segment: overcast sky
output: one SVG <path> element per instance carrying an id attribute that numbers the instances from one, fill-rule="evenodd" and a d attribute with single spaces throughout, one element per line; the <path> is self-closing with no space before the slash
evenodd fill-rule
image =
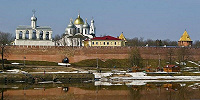
<path id="1" fill-rule="evenodd" d="M 85 20 L 87 17 L 89 25 L 91 20 L 93 16 L 95 21 L 96 31 L 96 36 L 104 35 L 119 36 L 122 31 L 126 38 L 142 37 L 145 39 L 162 39 L 179 40 L 185 29 L 186 29 L 192 40 L 200 40 L 200 0 L 0 0 L 0 31 L 9 32 L 15 35 L 15 30 L 18 25 L 30 25 L 30 19 L 32 15 L 32 10 L 35 9 L 36 11 L 36 17 L 38 18 L 37 25 L 42 26 L 50 26 L 53 30 L 53 34 L 63 34 L 71 18 L 76 20 L 79 10 L 80 12 L 80 16 Z"/>

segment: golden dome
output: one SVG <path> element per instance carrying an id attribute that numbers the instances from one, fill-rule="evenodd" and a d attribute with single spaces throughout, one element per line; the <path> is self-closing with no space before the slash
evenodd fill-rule
<path id="1" fill-rule="evenodd" d="M 190 38 L 190 37 L 187 32 L 186 29 L 185 31 L 179 40 L 180 41 L 192 41 Z"/>
<path id="2" fill-rule="evenodd" d="M 83 26 L 84 22 L 83 19 L 79 17 L 81 16 L 79 15 L 78 14 L 78 18 L 75 19 L 74 24 L 77 25 L 82 24 Z"/>

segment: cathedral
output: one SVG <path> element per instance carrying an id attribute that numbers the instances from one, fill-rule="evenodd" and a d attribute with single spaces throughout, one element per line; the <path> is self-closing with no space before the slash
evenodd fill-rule
<path id="1" fill-rule="evenodd" d="M 33 11 L 33 16 L 31 18 L 31 25 L 21 25 L 17 27 L 16 32 L 16 37 L 14 45 L 23 45 L 40 46 L 55 46 L 55 42 L 52 41 L 52 32 L 53 32 L 51 28 L 52 27 L 46 26 L 37 26 L 37 18 L 35 16 L 35 11 Z"/>
<path id="2" fill-rule="evenodd" d="M 73 19 L 70 19 L 70 21 L 66 29 L 65 28 L 65 33 L 61 39 L 56 42 L 56 45 L 59 46 L 84 46 L 84 43 L 83 43 L 85 39 L 90 39 L 94 38 L 96 33 L 96 29 L 94 23 L 94 19 L 91 20 L 91 24 L 89 25 L 86 18 L 85 23 L 83 20 L 80 16 L 80 14 L 78 14 L 78 16 L 74 21 L 73 23 Z"/>

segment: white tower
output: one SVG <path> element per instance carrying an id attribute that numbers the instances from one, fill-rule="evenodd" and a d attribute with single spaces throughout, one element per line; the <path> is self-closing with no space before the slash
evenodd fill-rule
<path id="1" fill-rule="evenodd" d="M 84 24 L 83 27 L 83 35 L 87 35 L 86 34 L 88 35 L 89 33 L 89 29 L 90 27 L 88 23 L 87 24 L 87 19 L 86 19 Z"/>
<path id="2" fill-rule="evenodd" d="M 37 18 L 35 16 L 35 12 L 37 11 L 33 10 L 33 16 L 31 18 L 31 25 L 34 30 L 37 26 L 37 22 L 36 24 L 37 21 Z"/>
<path id="3" fill-rule="evenodd" d="M 90 28 L 90 34 L 91 34 L 95 35 L 96 33 L 96 29 L 94 24 L 94 20 L 92 18 Z"/>
<path id="4" fill-rule="evenodd" d="M 65 35 L 66 34 L 70 36 L 73 36 L 75 33 L 75 25 L 73 24 L 73 20 L 71 19 L 70 18 L 70 22 L 67 27 L 65 31 Z"/>

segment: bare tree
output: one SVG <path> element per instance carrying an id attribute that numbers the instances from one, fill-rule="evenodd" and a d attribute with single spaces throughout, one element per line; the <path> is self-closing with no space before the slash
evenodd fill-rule
<path id="1" fill-rule="evenodd" d="M 188 60 L 191 60 L 193 58 L 189 55 L 193 54 L 189 51 L 189 49 L 185 47 L 182 47 L 178 49 L 177 52 L 177 61 L 178 59 L 179 63 L 184 62 Z"/>
<path id="2" fill-rule="evenodd" d="M 173 48 L 172 50 L 171 48 L 167 50 L 167 57 L 169 64 L 172 64 L 173 56 L 174 58 L 174 53 Z"/>
<path id="3" fill-rule="evenodd" d="M 11 33 L 0 32 L 0 45 L 3 45 L 10 44 L 13 40 L 14 42 L 14 38 Z"/>
<path id="4" fill-rule="evenodd" d="M 56 34 L 54 37 L 54 41 L 60 40 L 61 39 L 60 35 Z"/>
<path id="5" fill-rule="evenodd" d="M 4 71 L 4 58 L 5 54 L 8 54 L 9 52 L 9 50 L 4 48 L 6 47 L 5 46 L 10 44 L 12 40 L 13 42 L 14 38 L 13 38 L 12 34 L 3 32 L 0 32 L 0 45 L 1 49 L 0 50 L 1 54 L 1 58 L 2 68 Z"/>
<path id="6" fill-rule="evenodd" d="M 130 64 L 132 66 L 136 66 L 143 67 L 142 61 L 142 57 L 141 56 L 138 48 L 133 48 L 135 49 L 131 50 L 129 58 Z"/>
<path id="7" fill-rule="evenodd" d="M 200 41 L 198 40 L 197 40 L 193 43 L 193 47 L 200 47 Z"/>

